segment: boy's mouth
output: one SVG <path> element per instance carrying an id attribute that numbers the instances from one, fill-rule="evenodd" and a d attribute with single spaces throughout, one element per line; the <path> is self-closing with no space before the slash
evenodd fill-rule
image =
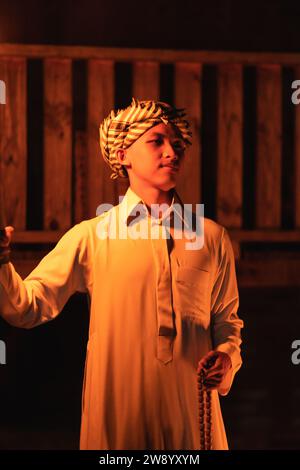
<path id="1" fill-rule="evenodd" d="M 168 170 L 177 172 L 179 169 L 177 166 L 169 165 L 163 165 L 163 168 L 168 169 Z"/>

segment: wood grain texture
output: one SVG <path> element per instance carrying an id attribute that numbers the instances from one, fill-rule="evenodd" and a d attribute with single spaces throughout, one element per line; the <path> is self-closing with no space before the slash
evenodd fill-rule
<path id="1" fill-rule="evenodd" d="M 300 53 L 253 52 L 227 51 L 186 50 L 164 49 L 121 48 L 109 47 L 77 46 L 42 45 L 34 44 L 20 44 L 0 43 L 0 56 L 23 56 L 29 58 L 50 58 L 54 57 L 78 59 L 91 59 L 100 60 L 123 61 L 127 62 L 136 61 L 157 61 L 162 63 L 175 62 L 188 62 L 214 64 L 217 65 L 221 63 L 239 63 L 245 65 L 265 64 L 298 65 L 300 62 Z"/>
<path id="2" fill-rule="evenodd" d="M 46 59 L 44 63 L 44 111 L 45 115 L 44 126 L 44 229 L 51 230 L 70 228 L 72 219 L 71 206 L 72 158 L 72 82 L 71 61 L 68 59 Z"/>
<path id="3" fill-rule="evenodd" d="M 114 65 L 113 61 L 108 61 L 90 60 L 88 63 L 88 114 L 87 118 L 88 126 L 87 130 L 88 134 L 87 142 L 88 146 L 87 175 L 87 184 L 86 188 L 88 203 L 88 218 L 95 217 L 97 208 L 101 204 L 105 203 L 112 204 L 116 204 L 117 182 L 109 178 L 112 171 L 103 158 L 101 154 L 99 140 L 99 127 L 101 122 L 109 113 L 114 106 Z"/>
<path id="4" fill-rule="evenodd" d="M 281 124 L 282 120 L 281 89 L 281 68 L 277 65 L 266 65 L 258 67 L 257 72 L 257 144 L 256 167 L 256 228 L 279 227 L 281 223 L 281 153 L 282 137 Z"/>
<path id="5" fill-rule="evenodd" d="M 277 259 L 275 254 L 273 259 L 247 260 L 240 261 L 237 270 L 237 276 L 239 287 L 277 287 L 300 286 L 300 278 L 299 274 L 300 268 L 300 259 Z"/>
<path id="6" fill-rule="evenodd" d="M 280 242 L 285 243 L 290 243 L 299 242 L 300 238 L 300 230 L 289 230 L 285 231 L 281 230 L 250 230 L 230 229 L 229 227 L 228 232 L 232 241 L 239 243 L 244 242 L 265 242 L 276 243 Z M 16 230 L 13 234 L 13 243 L 23 243 L 27 244 L 36 243 L 56 243 L 67 230 L 49 231 L 44 230 L 36 231 L 29 231 Z"/>
<path id="7" fill-rule="evenodd" d="M 175 65 L 175 106 L 181 108 L 185 108 L 187 114 L 186 118 L 190 122 L 192 134 L 192 146 L 188 146 L 182 168 L 179 177 L 177 187 L 178 192 L 181 198 L 184 203 L 194 204 L 201 203 L 201 140 L 200 133 L 201 111 L 201 91 L 202 69 L 201 64 L 195 64 L 182 62 Z"/>
<path id="8" fill-rule="evenodd" d="M 217 219 L 219 223 L 228 227 L 241 227 L 242 223 L 242 174 L 243 152 L 243 112 L 242 69 L 241 65 L 226 65 L 219 66 L 218 71 L 218 136 L 217 191 L 216 197 Z"/>
<path id="9" fill-rule="evenodd" d="M 1 134 L 0 145 L 0 184 L 2 184 L 4 203 L 4 212 L 7 225 L 12 225 L 17 229 L 24 230 L 26 226 L 27 173 L 27 137 L 26 133 L 27 123 L 26 109 L 27 103 L 26 72 L 26 60 L 23 58 L 11 58 L 7 59 L 0 59 L 0 79 L 4 81 L 6 85 L 6 104 L 0 104 L 0 130 Z"/>
<path id="10" fill-rule="evenodd" d="M 140 100 L 158 100 L 159 96 L 159 62 L 138 61 L 133 63 L 133 96 Z"/>

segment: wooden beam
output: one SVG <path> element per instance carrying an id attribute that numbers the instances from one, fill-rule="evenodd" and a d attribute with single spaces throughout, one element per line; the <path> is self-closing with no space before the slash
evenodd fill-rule
<path id="1" fill-rule="evenodd" d="M 185 203 L 195 204 L 200 203 L 202 194 L 201 189 L 201 146 L 200 133 L 201 111 L 201 92 L 202 70 L 201 64 L 195 64 L 183 62 L 175 64 L 175 106 L 181 108 L 185 108 L 187 114 L 186 118 L 190 122 L 192 134 L 192 146 L 187 148 L 182 170 L 181 176 L 176 187 L 180 196 Z"/>
<path id="2" fill-rule="evenodd" d="M 233 64 L 221 64 L 218 69 L 218 145 L 217 178 L 217 193 L 216 197 L 217 215 L 217 219 L 219 223 L 227 227 L 241 227 L 242 223 L 242 185 L 243 141 L 243 110 L 242 69 L 241 65 Z"/>
<path id="3" fill-rule="evenodd" d="M 291 230 L 287 231 L 273 230 L 248 230 L 230 229 L 229 227 L 228 231 L 232 241 L 241 242 L 265 242 L 276 243 L 280 242 L 285 243 L 300 243 L 300 230 Z M 29 231 L 15 230 L 13 234 L 13 243 L 21 244 L 48 243 L 55 243 L 62 237 L 66 230 L 51 231 Z"/>
<path id="4" fill-rule="evenodd" d="M 300 279 L 299 275 L 300 269 L 300 259 L 259 260 L 245 260 L 241 259 L 236 263 L 237 267 L 237 278 L 239 287 L 281 287 L 300 286 Z M 49 251 L 49 250 L 41 250 L 36 252 L 32 252 L 30 257 L 24 258 L 15 252 L 12 257 L 12 261 L 17 272 L 24 280 L 38 264 L 41 260 Z"/>
<path id="5" fill-rule="evenodd" d="M 157 61 L 163 63 L 184 61 L 189 62 L 212 64 L 229 63 L 247 65 L 263 64 L 298 65 L 300 62 L 300 53 L 253 52 L 227 51 L 180 50 L 166 49 L 117 48 L 110 48 L 87 46 L 69 46 L 26 44 L 22 44 L 0 43 L 0 56 L 5 56 L 10 57 L 14 56 L 32 58 L 52 58 L 91 59 L 132 62 L 133 61 Z"/>
<path id="6" fill-rule="evenodd" d="M 65 229 L 70 227 L 72 218 L 71 207 L 72 157 L 72 80 L 71 61 L 68 59 L 46 59 L 44 63 L 44 110 L 45 114 L 44 131 L 44 228 L 52 230 Z"/>
<path id="7" fill-rule="evenodd" d="M 237 273 L 238 285 L 241 287 L 281 287 L 300 286 L 300 278 L 299 274 L 300 270 L 300 259 L 263 259 L 259 260 L 240 260 L 237 265 Z"/>
<path id="8" fill-rule="evenodd" d="M 57 231 L 53 230 L 29 231 L 24 231 L 14 230 L 12 237 L 12 244 L 46 244 L 57 243 L 67 230 L 59 230 Z"/>
<path id="9" fill-rule="evenodd" d="M 283 242 L 285 243 L 296 242 L 300 243 L 300 230 L 289 230 L 285 231 L 277 230 L 246 230 L 230 229 L 229 227 L 228 231 L 231 238 L 237 241 L 242 242 L 268 242 L 272 243 Z"/>
<path id="10" fill-rule="evenodd" d="M 4 209 L 7 225 L 12 225 L 18 230 L 24 230 L 26 226 L 27 175 L 27 136 L 26 132 L 27 122 L 26 115 L 27 97 L 26 76 L 27 70 L 25 58 L 5 58 L 0 60 L 0 78 L 6 83 L 6 104 L 0 104 L 0 128 L 1 132 L 0 145 L 0 163 L 1 183 L 3 187 L 4 202 L 5 206 Z"/>

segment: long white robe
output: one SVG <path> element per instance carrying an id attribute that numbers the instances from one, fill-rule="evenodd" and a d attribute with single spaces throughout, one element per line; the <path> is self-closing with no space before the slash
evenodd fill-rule
<path id="1" fill-rule="evenodd" d="M 128 228 L 128 217 L 141 199 L 129 188 L 122 202 L 101 215 L 75 225 L 60 240 L 55 247 L 38 265 L 25 280 L 21 279 L 11 262 L 0 267 L 0 314 L 12 325 L 30 328 L 55 318 L 63 308 L 69 297 L 76 291 L 89 293 L 90 301 L 90 323 L 82 398 L 81 449 L 153 449 L 158 450 L 199 449 L 199 434 L 197 372 L 198 361 L 212 348 L 229 353 L 233 365 L 218 390 L 212 391 L 212 437 L 213 449 L 228 449 L 227 441 L 220 407 L 218 394 L 225 395 L 229 392 L 234 375 L 241 366 L 240 350 L 242 321 L 237 314 L 239 301 L 232 247 L 226 229 L 208 218 L 204 221 L 204 244 L 201 249 L 187 250 L 186 239 L 175 239 L 174 230 L 170 229 L 173 246 L 162 235 L 163 226 L 150 216 L 135 220 L 132 231 L 144 225 L 159 228 L 159 238 L 120 237 L 120 226 Z M 113 220 L 117 221 L 116 238 L 110 231 Z"/>

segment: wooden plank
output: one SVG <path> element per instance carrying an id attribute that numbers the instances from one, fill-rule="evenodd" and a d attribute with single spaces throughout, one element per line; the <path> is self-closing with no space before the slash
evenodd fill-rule
<path id="1" fill-rule="evenodd" d="M 279 287 L 300 286 L 299 274 L 300 266 L 300 260 L 291 260 L 283 262 L 274 260 L 273 262 L 263 263 L 261 262 L 239 261 L 239 269 L 237 274 L 238 284 L 240 288 L 247 287 Z M 43 256 L 38 257 L 40 258 L 36 258 L 13 261 L 15 268 L 18 273 L 23 279 L 26 278 L 37 265 Z"/>
<path id="2" fill-rule="evenodd" d="M 74 190 L 74 202 L 75 206 L 74 213 L 74 224 L 78 223 L 88 218 L 88 203 L 86 187 L 87 175 L 87 137 L 85 132 L 81 131 L 76 131 L 75 134 L 74 154 L 75 160 Z"/>
<path id="3" fill-rule="evenodd" d="M 289 230 L 285 231 L 281 230 L 244 230 L 232 229 L 228 229 L 231 238 L 237 241 L 254 242 L 275 242 L 273 243 L 282 242 L 291 243 L 296 242 L 300 243 L 300 230 Z"/>
<path id="4" fill-rule="evenodd" d="M 27 124 L 26 113 L 27 94 L 26 79 L 26 60 L 23 58 L 9 58 L 5 59 L 0 59 L 0 79 L 4 81 L 6 85 L 6 104 L 0 104 L 0 127 L 1 131 L 0 148 L 0 180 L 3 185 L 4 203 L 4 210 L 7 224 L 15 227 L 15 229 L 23 230 L 26 226 L 27 173 L 27 139 L 26 128 Z"/>
<path id="5" fill-rule="evenodd" d="M 281 68 L 277 65 L 264 65 L 257 68 L 257 138 L 256 173 L 256 228 L 273 227 L 279 227 L 281 223 L 281 124 L 282 117 L 281 107 Z"/>
<path id="6" fill-rule="evenodd" d="M 175 106 L 181 108 L 185 108 L 187 113 L 187 119 L 191 123 L 192 139 L 192 146 L 187 147 L 184 164 L 182 168 L 182 173 L 177 186 L 178 192 L 185 203 L 195 204 L 201 202 L 201 148 L 200 133 L 201 111 L 201 91 L 202 69 L 201 64 L 197 64 L 182 62 L 175 65 Z"/>
<path id="7" fill-rule="evenodd" d="M 237 278 L 239 287 L 268 287 L 300 286 L 300 259 L 295 259 L 253 260 L 247 260 L 239 259 L 237 262 Z M 16 250 L 12 252 L 12 261 L 16 270 L 23 279 L 34 269 L 50 249 L 45 250 L 40 250 L 36 252 L 28 252 L 24 257 L 24 251 L 16 254 Z"/>
<path id="8" fill-rule="evenodd" d="M 40 244 L 57 243 L 67 230 L 41 230 L 35 231 L 27 230 L 25 231 L 21 230 L 17 230 L 13 232 L 12 239 L 12 244 Z"/>
<path id="9" fill-rule="evenodd" d="M 212 64 L 229 63 L 235 64 L 239 63 L 244 65 L 263 64 L 298 65 L 300 62 L 300 53 L 255 52 L 221 51 L 158 49 L 126 48 L 82 46 L 33 45 L 29 44 L 22 44 L 0 43 L 0 56 L 21 56 L 31 58 L 55 58 L 86 59 L 120 61 L 130 62 L 133 61 L 157 61 L 162 63 L 183 62 L 188 62 Z"/>
<path id="10" fill-rule="evenodd" d="M 87 185 L 86 187 L 88 206 L 88 218 L 96 217 L 96 211 L 98 206 L 103 203 L 116 204 L 116 181 L 109 178 L 112 171 L 101 155 L 99 140 L 99 127 L 102 121 L 109 113 L 114 106 L 114 65 L 113 61 L 109 61 L 89 60 L 88 65 L 88 135 Z"/>
<path id="11" fill-rule="evenodd" d="M 230 229 L 229 227 L 228 231 L 232 241 L 241 242 L 265 242 L 276 243 L 280 242 L 291 243 L 300 242 L 300 230 L 290 230 L 286 231 L 276 230 L 248 230 Z M 39 243 L 56 243 L 63 235 L 66 231 L 60 230 L 56 231 L 52 230 L 30 231 L 16 230 L 13 234 L 13 242 L 16 243 L 28 244 Z"/>
<path id="12" fill-rule="evenodd" d="M 294 198 L 295 220 L 295 226 L 300 228 L 300 103 L 294 107 L 295 111 L 295 128 L 294 143 L 295 141 L 294 150 L 294 161 L 295 165 L 294 170 Z M 295 69 L 295 79 L 300 79 L 300 64 Z"/>
<path id="13" fill-rule="evenodd" d="M 243 110 L 242 69 L 241 65 L 236 64 L 230 65 L 227 64 L 219 66 L 218 71 L 218 152 L 217 175 L 217 218 L 218 222 L 227 227 L 241 227 L 242 223 L 242 173 L 243 145 L 242 141 L 243 135 Z"/>
<path id="14" fill-rule="evenodd" d="M 133 62 L 133 75 L 132 92 L 134 97 L 140 100 L 155 100 L 159 99 L 159 64 L 156 62 L 141 61 Z M 129 185 L 129 179 L 121 178 L 116 179 L 117 188 L 117 192 L 118 196 L 125 195 Z"/>
<path id="15" fill-rule="evenodd" d="M 72 121 L 72 104 L 71 61 L 68 59 L 46 59 L 44 65 L 44 111 L 45 115 L 44 126 L 44 229 L 50 230 L 64 229 L 70 227 L 72 219 L 71 206 L 72 157 L 72 133 L 71 129 Z"/>
<path id="16" fill-rule="evenodd" d="M 240 260 L 237 266 L 237 273 L 238 285 L 241 287 L 253 287 L 257 286 L 262 287 L 283 287 L 300 286 L 300 278 L 299 274 L 300 270 L 300 259 L 262 259 L 260 260 Z"/>
<path id="17" fill-rule="evenodd" d="M 159 64 L 156 62 L 139 61 L 133 63 L 133 96 L 140 100 L 159 100 Z"/>

